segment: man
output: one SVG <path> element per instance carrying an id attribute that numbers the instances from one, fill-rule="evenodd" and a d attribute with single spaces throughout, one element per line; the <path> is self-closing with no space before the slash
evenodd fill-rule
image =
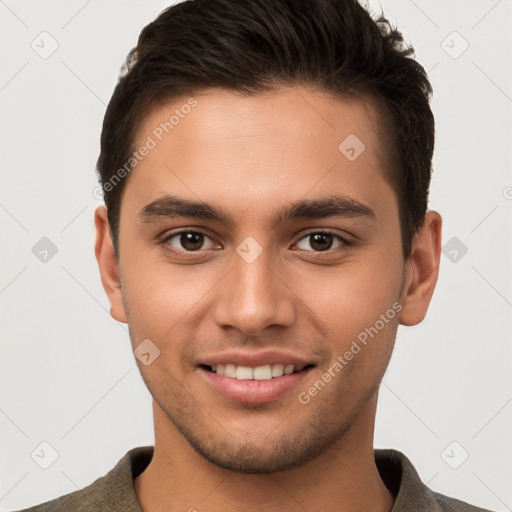
<path id="1" fill-rule="evenodd" d="M 96 256 L 114 319 L 127 323 L 141 374 L 153 397 L 155 446 L 132 449 L 111 472 L 84 489 L 29 510 L 160 511 L 288 510 L 355 511 L 475 511 L 483 510 L 433 492 L 422 483 L 408 458 L 394 450 L 373 450 L 373 433 L 379 386 L 391 357 L 398 325 L 416 325 L 424 319 L 436 284 L 440 262 L 441 216 L 427 209 L 435 126 L 428 102 L 431 89 L 423 68 L 410 57 L 412 52 L 384 18 L 375 22 L 354 0 L 193 0 L 169 8 L 142 31 L 136 48 L 131 52 L 105 115 L 98 168 L 107 206 L 96 209 Z"/>

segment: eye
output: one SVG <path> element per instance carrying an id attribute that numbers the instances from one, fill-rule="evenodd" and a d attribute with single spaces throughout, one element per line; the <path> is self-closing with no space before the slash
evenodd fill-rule
<path id="1" fill-rule="evenodd" d="M 177 249 L 178 251 L 193 252 L 202 249 L 211 249 L 217 247 L 211 238 L 202 232 L 194 231 L 181 231 L 179 232 L 168 235 L 163 241 L 166 245 L 170 245 L 173 249 Z M 205 242 L 210 241 L 210 247 L 204 247 Z"/>
<path id="2" fill-rule="evenodd" d="M 303 250 L 310 251 L 307 245 L 317 252 L 327 251 L 331 249 L 335 249 L 341 246 L 350 245 L 345 239 L 338 235 L 327 231 L 321 231 L 319 232 L 310 233 L 301 239 L 297 245 L 298 248 Z"/>

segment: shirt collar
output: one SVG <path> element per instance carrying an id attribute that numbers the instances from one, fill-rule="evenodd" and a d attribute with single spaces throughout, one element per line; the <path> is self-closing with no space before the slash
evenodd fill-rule
<path id="1" fill-rule="evenodd" d="M 395 497 L 395 502 L 391 512 L 403 512 L 413 510 L 417 512 L 436 512 L 441 510 L 433 492 L 424 485 L 413 465 L 403 453 L 395 450 L 388 450 L 378 449 L 374 451 L 376 464 L 380 474 L 385 484 Z M 143 472 L 149 464 L 153 456 L 154 446 L 143 446 L 131 449 L 103 479 L 102 486 L 111 506 L 122 507 L 118 510 L 123 510 L 131 512 L 142 512 L 135 493 L 134 482 L 135 478 Z"/>

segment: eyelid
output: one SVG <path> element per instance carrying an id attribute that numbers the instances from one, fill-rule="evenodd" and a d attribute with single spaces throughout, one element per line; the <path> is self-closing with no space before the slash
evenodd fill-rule
<path id="1" fill-rule="evenodd" d="M 161 242 L 167 246 L 172 251 L 189 254 L 198 254 L 206 250 L 212 250 L 210 249 L 200 249 L 196 251 L 190 251 L 178 249 L 172 246 L 168 242 L 170 239 L 183 234 L 191 233 L 200 234 L 209 239 L 214 243 L 216 243 L 211 236 L 200 228 L 181 228 L 177 231 L 167 232 L 160 238 Z M 331 229 L 314 228 L 307 232 L 303 232 L 300 237 L 293 245 L 295 245 L 311 235 L 318 234 L 326 234 L 331 235 L 339 241 L 341 245 L 335 248 L 331 248 L 324 251 L 320 251 L 301 249 L 306 252 L 310 252 L 319 254 L 332 252 L 340 247 L 353 245 L 346 237 L 344 237 L 337 232 Z"/>
<path id="2" fill-rule="evenodd" d="M 294 245 L 314 234 L 328 234 L 339 240 L 342 244 L 338 247 L 328 249 L 324 251 L 319 251 L 300 249 L 306 252 L 309 252 L 317 254 L 328 253 L 335 251 L 341 247 L 353 245 L 348 238 L 341 235 L 337 232 L 331 229 L 316 228 L 302 234 L 298 240 Z"/>
<path id="3" fill-rule="evenodd" d="M 219 245 L 209 234 L 202 230 L 198 228 L 182 228 L 177 231 L 167 232 L 160 237 L 160 241 L 168 248 L 166 249 L 176 252 L 190 254 L 197 254 L 201 253 L 206 250 L 212 250 L 210 249 L 199 249 L 196 251 L 192 251 L 183 249 L 179 249 L 170 245 L 169 240 L 180 235 L 192 233 L 201 235 L 211 240 L 214 244 Z"/>

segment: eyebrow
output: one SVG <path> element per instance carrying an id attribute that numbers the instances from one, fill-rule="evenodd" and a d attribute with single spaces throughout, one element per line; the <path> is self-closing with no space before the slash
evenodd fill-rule
<path id="1" fill-rule="evenodd" d="M 346 218 L 365 217 L 371 220 L 376 220 L 376 216 L 373 210 L 367 205 L 348 197 L 337 195 L 330 196 L 307 200 L 299 200 L 283 206 L 275 212 L 272 222 L 272 227 L 294 220 L 303 219 L 320 219 L 330 217 L 342 217 Z M 146 223 L 156 222 L 166 218 L 184 217 L 201 220 L 213 220 L 231 226 L 235 224 L 233 217 L 227 211 L 220 207 L 205 202 L 192 200 L 172 195 L 165 195 L 153 201 L 142 208 L 138 215 L 141 222 Z"/>

